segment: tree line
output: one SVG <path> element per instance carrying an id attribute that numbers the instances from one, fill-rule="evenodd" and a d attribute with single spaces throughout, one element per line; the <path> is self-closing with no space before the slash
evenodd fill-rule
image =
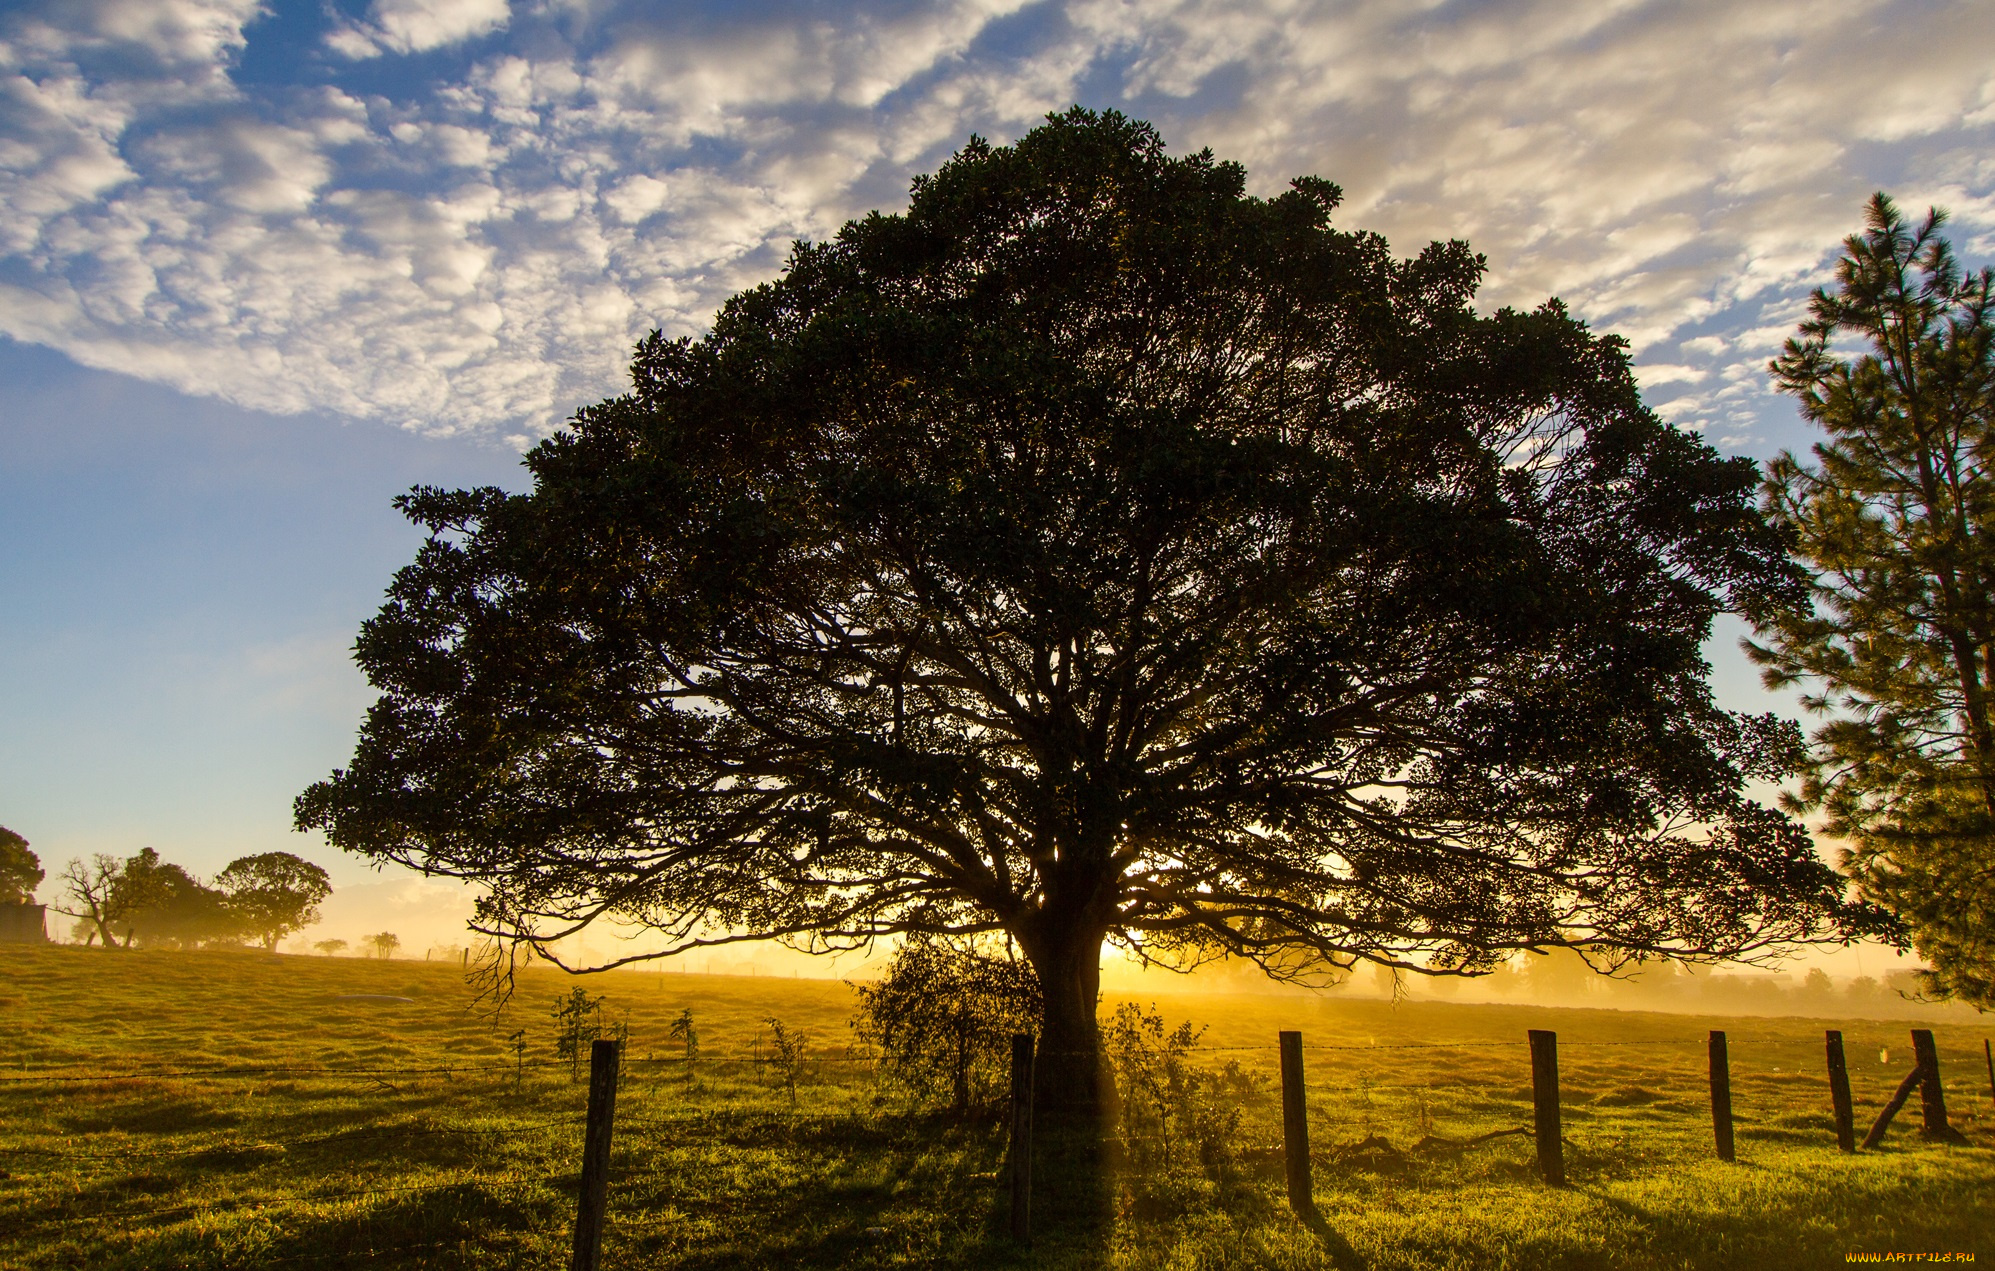
<path id="1" fill-rule="evenodd" d="M 207 883 L 148 847 L 125 859 L 102 853 L 69 862 L 59 876 L 64 902 L 50 907 L 77 920 L 84 943 L 113 948 L 149 947 L 184 948 L 254 944 L 273 951 L 281 939 L 318 921 L 319 905 L 333 892 L 329 877 L 323 868 L 285 851 L 264 853 L 236 858 Z"/>

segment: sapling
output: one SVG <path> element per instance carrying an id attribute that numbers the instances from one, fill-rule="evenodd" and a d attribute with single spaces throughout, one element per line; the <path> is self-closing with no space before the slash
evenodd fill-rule
<path id="1" fill-rule="evenodd" d="M 775 1073 L 778 1081 L 787 1091 L 793 1112 L 797 1105 L 797 1087 L 801 1077 L 808 1044 L 808 1034 L 801 1030 L 790 1031 L 777 1018 L 769 1017 L 766 1021 L 773 1033 L 772 1055 L 768 1061 Z"/>
<path id="2" fill-rule="evenodd" d="M 571 1064 L 571 1081 L 579 1080 L 580 1058 L 589 1043 L 604 1035 L 601 1016 L 602 997 L 591 998 L 583 988 L 576 987 L 564 998 L 558 998 L 552 1014 L 556 1027 L 555 1037 L 557 1058 L 568 1058 Z"/>
<path id="3" fill-rule="evenodd" d="M 515 1093 L 520 1093 L 523 1082 L 523 1066 L 526 1047 L 526 1031 L 523 1027 L 509 1035 L 508 1040 L 515 1057 L 516 1064 Z"/>
<path id="4" fill-rule="evenodd" d="M 691 1008 L 684 1008 L 669 1026 L 668 1036 L 683 1041 L 686 1083 L 690 1086 L 694 1079 L 695 1066 L 699 1049 L 699 1036 Z"/>

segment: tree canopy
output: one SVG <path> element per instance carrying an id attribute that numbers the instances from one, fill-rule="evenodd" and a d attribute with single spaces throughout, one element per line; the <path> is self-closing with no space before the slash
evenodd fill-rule
<path id="1" fill-rule="evenodd" d="M 325 869 L 287 852 L 270 852 L 235 859 L 215 877 L 214 883 L 226 899 L 227 906 L 241 930 L 261 941 L 265 949 L 274 949 L 280 939 L 318 921 L 318 907 L 334 890 Z"/>
<path id="2" fill-rule="evenodd" d="M 1473 973 L 1522 948 L 1585 946 L 1610 956 L 1732 957 L 1833 931 L 1853 916 L 1799 824 L 1744 797 L 1744 782 L 1790 771 L 1799 730 L 1714 706 L 1700 649 L 1715 613 L 1794 594 L 1799 578 L 1753 502 L 1758 475 L 1644 409 L 1618 339 L 1595 336 L 1559 306 L 1477 313 L 1481 259 L 1458 241 L 1398 259 L 1379 236 L 1332 227 L 1338 187 L 1312 176 L 1270 199 L 1246 195 L 1244 170 L 1203 153 L 1173 159 L 1147 124 L 1075 109 L 1003 148 L 977 139 L 914 188 L 907 212 L 852 221 L 830 242 L 797 244 L 780 278 L 730 299 L 702 338 L 643 340 L 626 394 L 587 408 L 527 456 L 533 491 L 416 489 L 399 504 L 430 536 L 357 641 L 357 659 L 378 691 L 350 764 L 299 797 L 297 818 L 345 849 L 483 883 L 482 928 L 541 946 L 598 918 L 655 928 L 677 949 L 771 934 L 819 950 L 905 933 L 1013 935 L 1044 989 L 1042 1097 L 1086 1107 L 1096 1098 L 1098 965 L 1104 940 L 1176 965 L 1229 954 L 1302 978 L 1365 961 Z"/>
<path id="3" fill-rule="evenodd" d="M 1777 383 L 1826 434 L 1808 463 L 1784 453 L 1769 466 L 1765 509 L 1791 535 L 1812 584 L 1800 602 L 1771 606 L 1756 614 L 1762 641 L 1749 646 L 1770 686 L 1813 685 L 1805 704 L 1829 717 L 1818 730 L 1797 809 L 1823 811 L 1825 831 L 1849 843 L 1847 865 L 1869 895 L 1895 910 L 1934 969 L 1931 988 L 1995 1006 L 1995 707 L 1995 487 L 1987 468 L 1995 453 L 1995 275 L 1964 273 L 1941 232 L 1944 215 L 1936 210 L 1915 226 L 1881 193 L 1868 204 L 1863 232 L 1847 239 L 1834 284 L 1813 296 L 1810 316 L 1770 368 Z"/>
<path id="4" fill-rule="evenodd" d="M 239 926 L 222 893 L 204 884 L 180 865 L 163 860 L 154 848 L 147 847 L 125 861 L 110 882 L 110 908 L 117 916 L 110 927 L 123 932 L 122 943 L 129 949 L 135 942 L 151 946 L 190 947 L 213 941 L 231 941 L 238 937 Z"/>
<path id="5" fill-rule="evenodd" d="M 18 904 L 32 901 L 36 889 L 44 879 L 45 873 L 36 854 L 30 850 L 28 841 L 22 835 L 0 826 L 0 904 Z"/>

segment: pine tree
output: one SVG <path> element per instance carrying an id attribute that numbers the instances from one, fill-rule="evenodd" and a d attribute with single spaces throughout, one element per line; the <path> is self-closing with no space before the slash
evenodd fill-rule
<path id="1" fill-rule="evenodd" d="M 1814 294 L 1810 317 L 1770 367 L 1777 384 L 1827 436 L 1808 465 L 1785 453 L 1771 464 L 1765 491 L 1770 518 L 1793 534 L 1795 556 L 1813 572 L 1812 603 L 1754 614 L 1763 642 L 1747 644 L 1771 688 L 1811 682 L 1805 705 L 1828 719 L 1813 735 L 1812 764 L 1796 804 L 1823 813 L 1825 830 L 1848 844 L 1844 864 L 1868 897 L 1892 909 L 1932 968 L 1928 988 L 1982 1005 L 1995 1004 L 1995 716 L 1995 485 L 1986 468 L 1995 451 L 1995 373 L 1990 270 L 1965 275 L 1941 231 L 1946 216 L 1936 209 L 1914 228 L 1881 192 L 1866 207 L 1866 231 L 1847 240 L 1834 285 Z M 1846 356 L 1836 342 L 1869 346 Z"/>

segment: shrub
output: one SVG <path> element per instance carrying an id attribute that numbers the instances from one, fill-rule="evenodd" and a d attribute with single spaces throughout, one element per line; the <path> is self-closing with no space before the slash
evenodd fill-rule
<path id="1" fill-rule="evenodd" d="M 1008 1087 L 1009 1039 L 1016 1033 L 1035 1031 L 1040 1017 L 1040 988 L 1031 967 L 1025 961 L 992 953 L 971 942 L 936 939 L 912 939 L 895 954 L 880 982 L 856 986 L 861 1006 L 853 1025 L 861 1039 L 879 1050 L 885 1075 L 918 1098 L 932 1098 L 947 1090 L 951 1109 L 959 1115 L 996 1100 Z"/>
<path id="2" fill-rule="evenodd" d="M 1114 1078 L 1118 1107 L 1118 1129 L 1127 1158 L 1137 1171 L 1160 1177 L 1195 1170 L 1218 1182 L 1230 1175 L 1241 1116 L 1240 1101 L 1257 1094 L 1264 1084 L 1242 1070 L 1235 1059 L 1217 1073 L 1196 1065 L 1190 1056 L 1205 1029 L 1187 1021 L 1167 1031 L 1161 1014 L 1130 1003 L 1120 1004 L 1104 1031 L 1104 1045 Z"/>

